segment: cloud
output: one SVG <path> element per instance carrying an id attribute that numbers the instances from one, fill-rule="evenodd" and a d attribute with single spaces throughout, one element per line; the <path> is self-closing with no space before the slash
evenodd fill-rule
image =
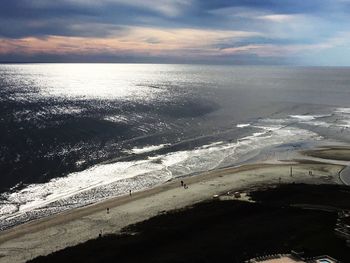
<path id="1" fill-rule="evenodd" d="M 294 20 L 296 20 L 301 16 L 295 15 L 277 14 L 271 14 L 273 15 L 268 15 L 258 16 L 257 19 L 267 20 L 268 21 L 281 23 L 290 22 Z"/>
<path id="2" fill-rule="evenodd" d="M 0 40 L 0 54 L 19 53 L 34 55 L 42 53 L 55 54 L 96 54 L 100 53 L 121 54 L 142 54 L 165 55 L 170 52 L 174 55 L 184 55 L 189 56 L 201 54 L 204 55 L 211 55 L 216 49 L 217 44 L 237 42 L 246 38 L 259 36 L 260 34 L 256 32 L 234 31 L 215 30 L 193 29 L 189 28 L 179 29 L 147 28 L 135 27 L 125 28 L 126 33 L 117 37 L 102 38 L 82 37 L 72 37 L 52 36 L 45 38 L 37 38 L 31 37 L 16 39 L 8 39 Z"/>
<path id="3" fill-rule="evenodd" d="M 331 47 L 327 44 L 321 44 L 299 45 L 284 45 L 262 44 L 251 44 L 245 46 L 229 48 L 223 49 L 222 52 L 226 54 L 230 54 L 230 55 L 239 53 L 240 54 L 244 53 L 249 54 L 254 54 L 260 57 L 284 57 L 287 55 L 289 56 L 298 54 L 298 53 L 306 51 L 312 51 Z"/>
<path id="4" fill-rule="evenodd" d="M 316 0 L 312 1 L 300 0 L 177 0 L 47 0 L 2 0 L 0 6 L 0 61 L 12 56 L 20 61 L 21 56 L 62 57 L 78 55 L 100 57 L 119 55 L 155 57 L 154 62 L 160 57 L 193 58 L 215 58 L 225 60 L 227 55 L 245 57 L 251 61 L 262 58 L 267 60 L 277 58 L 286 61 L 294 56 L 300 57 L 315 50 L 331 52 L 333 48 L 346 48 L 349 44 L 341 32 L 347 32 L 350 22 L 348 14 L 350 10 L 350 0 Z"/>
<path id="5" fill-rule="evenodd" d="M 101 0 L 97 1 L 91 0 L 59 0 L 54 2 L 51 6 L 64 5 L 77 6 L 95 8 L 101 8 L 108 7 L 106 8 L 125 6 L 131 7 L 136 9 L 145 10 L 149 10 L 160 14 L 165 16 L 174 17 L 180 15 L 184 10 L 192 5 L 193 1 L 191 0 Z M 47 7 L 51 5 L 46 1 L 41 0 L 38 2 L 43 2 L 42 5 Z M 35 5 L 38 6 L 37 2 Z"/>
<path id="6" fill-rule="evenodd" d="M 350 48 L 350 32 L 342 32 L 335 36 L 327 39 L 323 42 L 307 44 L 285 44 L 281 45 L 271 44 L 249 44 L 236 47 L 225 48 L 221 51 L 227 55 L 240 54 L 254 54 L 260 57 L 297 57 L 312 53 L 320 55 L 326 50 L 330 50 L 342 47 Z"/>
<path id="7" fill-rule="evenodd" d="M 188 8 L 193 4 L 193 1 L 189 0 L 136 0 L 132 1 L 128 0 L 105 0 L 105 1 L 116 4 L 120 4 L 132 6 L 137 8 L 146 9 L 159 13 L 165 16 L 171 17 L 175 17 L 181 15 Z"/>

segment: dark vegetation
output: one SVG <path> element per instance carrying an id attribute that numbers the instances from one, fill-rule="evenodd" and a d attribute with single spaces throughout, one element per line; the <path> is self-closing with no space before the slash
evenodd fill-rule
<path id="1" fill-rule="evenodd" d="M 334 232 L 338 208 L 350 209 L 350 189 L 342 186 L 317 186 L 297 184 L 293 185 L 283 185 L 279 187 L 251 192 L 251 195 L 258 203 L 251 203 L 240 201 L 209 201 L 201 203 L 192 207 L 157 216 L 148 220 L 129 227 L 120 235 L 109 235 L 57 252 L 45 257 L 40 257 L 30 262 L 167 262 L 243 262 L 247 259 L 260 255 L 279 253 L 287 253 L 293 250 L 304 251 L 306 256 L 314 256 L 327 254 L 344 262 L 350 262 L 350 250 L 343 239 L 336 236 Z M 308 209 L 308 205 L 318 208 Z"/>

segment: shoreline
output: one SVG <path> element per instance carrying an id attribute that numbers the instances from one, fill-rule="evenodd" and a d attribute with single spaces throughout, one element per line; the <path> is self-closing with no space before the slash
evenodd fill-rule
<path id="1" fill-rule="evenodd" d="M 294 182 L 324 184 L 342 184 L 339 174 L 345 166 L 340 164 L 307 162 L 307 157 L 304 162 L 272 163 L 256 163 L 206 172 L 192 177 L 179 178 L 147 190 L 133 193 L 131 197 L 126 195 L 113 198 L 94 204 L 64 212 L 16 226 L 0 232 L 0 262 L 23 262 L 41 255 L 46 255 L 55 251 L 98 237 L 99 233 L 106 234 L 117 233 L 124 227 L 150 218 L 156 215 L 172 210 L 186 207 L 211 198 L 215 195 L 224 193 L 233 190 L 238 190 L 282 183 L 290 183 Z M 184 190 L 180 185 L 181 179 L 190 187 Z M 307 175 L 310 170 L 316 171 L 313 176 Z M 293 176 L 289 175 L 291 165 L 293 169 Z M 106 213 L 106 208 L 110 208 L 110 214 Z"/>
<path id="2" fill-rule="evenodd" d="M 178 178 L 170 180 L 164 183 L 145 190 L 134 192 L 131 197 L 127 194 L 110 198 L 99 202 L 80 207 L 54 214 L 17 225 L 7 229 L 0 231 L 0 244 L 20 235 L 28 233 L 31 229 L 36 227 L 39 225 L 50 224 L 57 225 L 74 219 L 80 217 L 104 210 L 108 207 L 111 208 L 125 204 L 129 202 L 136 201 L 142 198 L 175 188 L 179 186 L 181 180 L 191 183 L 195 183 L 204 181 L 210 177 L 220 176 L 228 171 L 232 173 L 242 172 L 252 170 L 266 166 L 274 166 L 277 164 L 268 164 L 262 163 L 260 164 L 249 164 L 233 167 L 228 167 L 221 169 L 206 172 L 191 176 Z M 13 236 L 9 234 L 15 230 L 20 232 Z M 290 167 L 290 164 L 286 164 L 282 166 L 289 165 Z M 8 235 L 11 238 L 7 238 Z M 55 220 L 55 222 L 51 221 Z"/>

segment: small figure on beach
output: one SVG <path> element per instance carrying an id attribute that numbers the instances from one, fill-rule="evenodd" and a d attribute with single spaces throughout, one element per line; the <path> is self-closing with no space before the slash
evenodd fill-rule
<path id="1" fill-rule="evenodd" d="M 109 208 L 107 208 L 107 214 L 109 214 Z"/>
<path id="2" fill-rule="evenodd" d="M 132 194 L 131 190 L 129 190 L 129 196 L 133 195 Z"/>
<path id="3" fill-rule="evenodd" d="M 313 176 L 313 175 L 312 171 L 309 171 L 309 176 Z"/>
<path id="4" fill-rule="evenodd" d="M 181 183 L 180 181 L 182 188 L 184 185 L 184 183 L 181 179 Z"/>
<path id="5" fill-rule="evenodd" d="M 100 230 L 99 237 L 102 237 L 102 230 Z"/>
<path id="6" fill-rule="evenodd" d="M 184 183 L 183 185 L 184 189 L 187 189 L 189 187 Z"/>

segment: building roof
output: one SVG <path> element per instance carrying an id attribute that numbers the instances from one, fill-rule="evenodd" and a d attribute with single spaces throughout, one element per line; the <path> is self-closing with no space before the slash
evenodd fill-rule
<path id="1" fill-rule="evenodd" d="M 289 255 L 272 255 L 274 256 L 258 257 L 247 262 L 252 263 L 302 263 L 306 261 L 303 261 L 295 259 Z"/>

